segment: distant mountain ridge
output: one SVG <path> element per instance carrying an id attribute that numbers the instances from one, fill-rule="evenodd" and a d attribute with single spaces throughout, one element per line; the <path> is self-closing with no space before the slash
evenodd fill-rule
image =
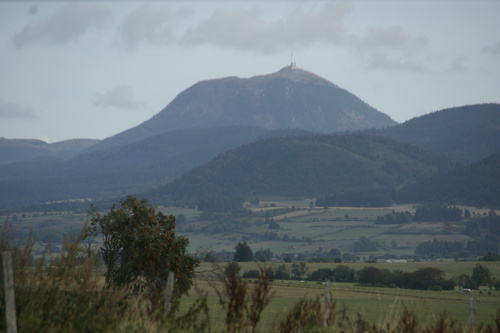
<path id="1" fill-rule="evenodd" d="M 450 108 L 417 117 L 395 126 L 378 130 L 369 130 L 368 132 L 415 145 L 430 151 L 441 154 L 457 161 L 468 164 L 481 160 L 500 151 L 500 104 L 477 104 Z"/>
<path id="2" fill-rule="evenodd" d="M 78 198 L 104 198 L 145 191 L 171 181 L 193 168 L 207 162 L 216 155 L 240 145 L 266 137 L 295 135 L 296 130 L 280 130 L 275 133 L 261 128 L 238 126 L 229 126 L 218 128 L 181 130 L 160 134 L 128 145 L 88 152 L 66 160 L 59 159 L 51 156 L 40 157 L 29 161 L 0 165 L 0 209 L 50 201 L 67 200 Z M 303 134 L 303 130 L 297 132 Z"/>
<path id="3" fill-rule="evenodd" d="M 390 117 L 370 106 L 352 94 L 332 83 L 310 72 L 294 67 L 288 66 L 275 73 L 247 78 L 230 77 L 201 81 L 180 93 L 160 112 L 144 123 L 104 140 L 93 148 L 95 149 L 126 144 L 164 132 L 192 128 L 207 128 L 225 126 L 252 126 L 273 130 L 283 128 L 295 128 L 313 132 L 327 133 L 358 130 L 368 128 L 382 128 L 397 124 Z"/>
<path id="4" fill-rule="evenodd" d="M 45 141 L 33 139 L 12 139 L 0 138 L 0 165 L 28 160 L 36 157 L 45 156 L 53 156 L 61 158 L 68 158 L 74 156 L 99 142 L 101 140 L 91 139 L 76 139 L 68 140 L 52 143 L 46 143 Z"/>

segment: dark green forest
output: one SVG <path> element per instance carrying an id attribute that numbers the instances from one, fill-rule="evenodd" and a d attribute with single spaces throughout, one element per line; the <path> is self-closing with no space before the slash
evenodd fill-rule
<path id="1" fill-rule="evenodd" d="M 421 148 L 446 156 L 455 161 L 467 164 L 476 162 L 500 151 L 500 104 L 477 104 L 445 109 L 411 119 L 400 125 L 378 130 L 369 130 L 368 132 L 390 138 L 402 142 L 410 143 Z"/>
<path id="2" fill-rule="evenodd" d="M 433 202 L 460 205 L 469 205 L 479 207 L 500 207 L 500 153 L 499 153 L 468 166 L 457 169 L 451 172 L 437 174 L 428 178 L 407 186 L 398 192 L 398 202 L 417 202 L 426 203 Z"/>
<path id="3" fill-rule="evenodd" d="M 447 159 L 413 146 L 376 136 L 344 134 L 342 135 L 316 135 L 270 139 L 256 142 L 234 149 L 218 156 L 208 164 L 190 171 L 184 176 L 173 182 L 148 193 L 147 197 L 159 204 L 168 205 L 172 203 L 196 204 L 204 202 L 206 195 L 221 202 L 230 199 L 269 195 L 294 197 L 321 196 L 325 199 L 332 195 L 340 196 L 345 204 L 358 205 L 386 205 L 391 203 L 392 192 L 405 185 L 437 173 L 451 170 L 458 165 Z"/>

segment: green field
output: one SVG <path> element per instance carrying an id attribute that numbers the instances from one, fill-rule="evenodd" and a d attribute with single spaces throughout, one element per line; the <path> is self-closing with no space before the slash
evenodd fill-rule
<path id="1" fill-rule="evenodd" d="M 444 292 L 407 290 L 383 288 L 360 287 L 347 283 L 331 283 L 332 296 L 336 303 L 336 309 L 339 310 L 345 307 L 351 317 L 355 317 L 358 313 L 368 322 L 379 325 L 396 320 L 401 314 L 405 306 L 416 313 L 422 321 L 430 323 L 435 321 L 442 312 L 448 313 L 451 318 L 464 326 L 468 326 L 469 318 L 469 295 L 459 291 L 448 291 Z M 301 297 L 323 297 L 325 288 L 321 283 L 307 282 L 303 284 L 296 281 L 274 281 L 272 286 L 273 296 L 271 302 L 264 312 L 259 327 L 261 332 L 269 331 L 275 321 L 282 317 Z M 500 309 L 500 291 L 495 291 L 490 294 L 474 294 L 474 301 L 477 314 L 476 323 L 493 323 L 493 317 Z M 211 327 L 224 327 L 224 313 L 217 296 L 206 282 L 197 280 L 198 287 L 208 293 L 208 304 L 210 309 Z M 190 296 L 183 298 L 181 311 L 185 311 L 198 296 L 193 292 Z"/>
<path id="2" fill-rule="evenodd" d="M 208 216 L 192 208 L 159 207 L 165 214 L 184 215 L 184 221 L 177 226 L 177 232 L 190 240 L 189 251 L 211 251 L 215 252 L 226 251 L 232 252 L 239 241 L 247 241 L 254 252 L 260 249 L 270 249 L 276 256 L 285 253 L 315 253 L 320 249 L 325 252 L 335 248 L 344 253 L 354 253 L 354 243 L 363 235 L 378 244 L 376 251 L 356 253 L 363 262 L 373 255 L 405 256 L 413 255 L 415 247 L 422 242 L 435 240 L 458 241 L 466 242 L 470 239 L 464 234 L 465 222 L 442 223 L 411 223 L 403 225 L 393 225 L 375 224 L 376 217 L 395 211 L 414 211 L 413 205 L 404 205 L 381 208 L 332 207 L 327 209 L 318 207 L 310 208 L 311 199 L 290 201 L 261 201 L 257 207 L 246 203 L 245 208 L 254 214 L 235 216 L 228 214 L 220 214 L 215 216 Z M 10 216 L 9 221 L 15 236 L 23 239 L 33 230 L 41 244 L 51 242 L 57 246 L 65 235 L 80 231 L 87 219 L 86 214 L 58 213 L 24 213 Z M 468 207 L 474 216 L 484 216 L 489 210 Z M 270 218 L 280 225 L 278 229 L 269 229 Z"/>
<path id="3" fill-rule="evenodd" d="M 346 308 L 351 316 L 355 316 L 358 312 L 366 321 L 378 325 L 396 320 L 401 314 L 405 307 L 416 313 L 425 322 L 435 322 L 441 313 L 446 312 L 454 320 L 467 327 L 469 320 L 469 300 L 470 295 L 459 290 L 449 291 L 431 291 L 388 288 L 363 287 L 350 283 L 331 283 L 331 290 L 338 309 Z M 264 313 L 260 327 L 260 331 L 264 332 L 269 330 L 273 323 L 297 302 L 301 297 L 323 297 L 326 286 L 319 282 L 310 282 L 276 280 L 271 283 L 274 295 L 270 304 Z M 387 263 L 341 263 L 357 271 L 367 266 L 374 266 L 380 269 L 397 270 L 412 272 L 422 268 L 429 267 L 439 268 L 446 272 L 446 279 L 461 274 L 470 274 L 476 262 L 436 261 L 437 262 Z M 486 287 L 482 287 L 480 291 L 472 291 L 477 316 L 476 323 L 493 323 L 494 317 L 500 309 L 500 290 L 491 291 Z M 218 297 L 204 279 L 213 266 L 208 263 L 202 263 L 198 269 L 197 286 L 208 293 L 208 302 L 211 312 L 212 327 L 221 327 L 224 323 L 224 315 Z M 490 270 L 493 276 L 500 277 L 500 265 L 496 262 L 480 262 Z M 309 272 L 322 268 L 333 268 L 339 264 L 327 263 L 307 263 Z M 262 268 L 262 263 L 251 262 L 239 264 L 242 272 Z M 196 293 L 192 293 L 189 297 L 185 297 L 182 302 L 182 309 L 186 310 L 197 297 Z M 286 265 L 287 269 L 291 269 L 291 263 L 267 263 L 264 267 L 271 267 L 275 265 Z"/>
<path id="4" fill-rule="evenodd" d="M 393 321 L 401 315 L 404 306 L 418 314 L 421 319 L 425 321 L 434 322 L 442 312 L 446 312 L 453 319 L 465 327 L 469 321 L 469 294 L 459 290 L 449 291 L 435 291 L 389 288 L 361 287 L 351 283 L 331 283 L 331 290 L 338 309 L 346 307 L 352 317 L 360 313 L 364 319 L 374 324 L 380 324 Z M 285 313 L 296 302 L 303 297 L 324 297 L 325 286 L 320 282 L 310 282 L 275 280 L 273 284 L 274 297 L 264 314 L 261 325 L 261 332 L 268 330 L 274 321 Z M 449 279 L 460 274 L 470 274 L 476 262 L 436 261 L 430 262 L 389 263 L 341 263 L 357 271 L 367 266 L 373 266 L 380 269 L 397 270 L 412 272 L 422 268 L 429 267 L 438 268 L 446 272 L 445 277 Z M 500 309 L 500 290 L 491 291 L 486 287 L 481 287 L 481 291 L 472 291 L 477 316 L 476 323 L 493 323 L 493 318 Z M 201 277 L 212 268 L 211 264 L 203 262 L 197 270 L 201 272 L 197 279 L 197 285 L 209 294 L 208 301 L 212 319 L 217 327 L 223 326 L 224 314 L 216 295 L 211 288 Z M 332 269 L 339 264 L 327 263 L 307 263 L 308 273 L 321 268 L 328 268 Z M 500 277 L 500 265 L 496 262 L 480 262 L 490 270 L 493 276 Z M 239 263 L 242 272 L 262 268 L 262 263 L 251 262 L 249 263 Z M 197 297 L 195 293 L 183 299 L 183 309 L 187 308 Z M 290 271 L 292 263 L 276 262 L 278 263 L 266 263 L 265 267 L 271 267 L 275 265 L 285 265 Z"/>

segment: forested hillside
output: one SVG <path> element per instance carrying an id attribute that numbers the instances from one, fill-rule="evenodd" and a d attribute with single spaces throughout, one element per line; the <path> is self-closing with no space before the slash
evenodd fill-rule
<path id="1" fill-rule="evenodd" d="M 230 149 L 257 139 L 264 134 L 271 135 L 268 130 L 251 127 L 236 126 L 221 128 L 175 131 L 158 135 L 129 145 L 91 152 L 77 156 L 69 160 L 64 160 L 53 157 L 41 157 L 31 161 L 0 166 L 0 209 L 44 202 L 80 198 L 105 198 L 140 192 L 153 188 L 171 181 L 191 169 L 208 161 L 216 155 Z M 277 133 L 277 135 L 286 135 L 286 131 Z M 292 136 L 295 131 L 288 131 Z"/>
<path id="2" fill-rule="evenodd" d="M 412 119 L 402 124 L 379 130 L 370 132 L 385 136 L 401 142 L 405 142 L 448 157 L 456 161 L 468 164 L 481 160 L 500 151 L 500 104 L 480 104 L 451 108 L 438 111 Z"/>
<path id="3" fill-rule="evenodd" d="M 454 171 L 435 175 L 429 178 L 407 186 L 400 191 L 398 201 L 403 202 L 418 202 L 439 203 L 459 205 L 469 205 L 479 207 L 500 207 L 500 153 L 496 154 L 469 166 L 460 168 Z"/>
<path id="4" fill-rule="evenodd" d="M 454 168 L 456 165 L 448 160 L 418 148 L 380 137 L 363 135 L 346 134 L 344 135 L 318 135 L 287 138 L 278 138 L 251 143 L 220 155 L 204 166 L 194 169 L 178 180 L 150 192 L 146 195 L 158 204 L 189 203 L 210 207 L 237 205 L 239 200 L 247 196 L 271 195 L 289 197 L 313 197 L 327 194 L 365 191 L 377 192 L 381 195 L 391 194 L 400 187 L 428 176 Z"/>

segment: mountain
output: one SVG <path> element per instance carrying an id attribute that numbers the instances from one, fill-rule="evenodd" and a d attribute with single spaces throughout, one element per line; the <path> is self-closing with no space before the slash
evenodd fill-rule
<path id="1" fill-rule="evenodd" d="M 459 162 L 469 164 L 475 162 L 500 151 L 500 104 L 479 104 L 450 108 L 421 116 L 395 126 L 370 132 L 403 142 L 409 143 L 433 152 L 441 154 Z"/>
<path id="2" fill-rule="evenodd" d="M 435 204 L 440 203 L 450 205 L 468 205 L 478 207 L 483 207 L 500 208 L 500 152 L 482 160 L 447 173 L 440 173 L 405 187 L 400 191 L 398 201 L 403 202 L 418 202 Z"/>
<path id="3" fill-rule="evenodd" d="M 145 191 L 173 180 L 193 168 L 207 162 L 215 156 L 228 150 L 264 137 L 303 134 L 300 130 L 281 130 L 274 133 L 261 128 L 238 126 L 201 129 L 189 129 L 163 133 L 128 145 L 84 153 L 65 161 L 54 157 L 40 157 L 29 161 L 4 165 L 0 165 L 0 209 L 35 203 L 82 198 L 103 198 Z"/>
<path id="4" fill-rule="evenodd" d="M 192 128 L 209 128 L 223 126 L 253 126 L 271 130 L 283 128 L 298 128 L 313 132 L 329 133 L 333 132 L 350 131 L 368 128 L 382 128 L 397 124 L 390 117 L 370 106 L 351 93 L 312 73 L 295 67 L 288 66 L 273 74 L 245 78 L 229 77 L 198 82 L 175 97 L 164 109 L 149 120 L 133 128 L 106 139 L 93 149 L 122 145 L 164 132 Z"/>
<path id="5" fill-rule="evenodd" d="M 41 156 L 52 156 L 62 158 L 68 158 L 74 156 L 87 149 L 99 142 L 99 140 L 89 139 L 76 139 L 57 142 L 49 144 L 41 140 L 29 139 L 12 139 L 0 138 L 0 165 L 5 164 L 29 160 Z"/>
<path id="6" fill-rule="evenodd" d="M 158 203 L 175 202 L 201 203 L 230 197 L 237 201 L 243 196 L 266 195 L 322 197 L 338 203 L 357 197 L 361 205 L 387 202 L 401 188 L 411 183 L 416 183 L 439 172 L 449 171 L 458 166 L 442 156 L 468 164 L 500 151 L 500 104 L 487 104 L 458 107 L 435 112 L 398 125 L 384 114 L 372 108 L 355 96 L 315 74 L 293 67 L 287 67 L 275 73 L 244 79 L 232 77 L 199 82 L 182 92 L 160 112 L 149 120 L 131 129 L 99 142 L 95 140 L 74 140 L 51 144 L 35 140 L 14 140 L 0 139 L 0 157 L 31 160 L 0 165 L 0 210 L 35 203 L 83 198 L 107 198 L 148 191 L 148 195 Z M 363 130 L 352 134 L 332 135 L 335 132 Z"/>
<path id="7" fill-rule="evenodd" d="M 211 200 L 214 206 L 225 200 L 232 201 L 242 197 L 267 196 L 296 197 L 315 197 L 320 195 L 341 194 L 348 192 L 370 191 L 385 195 L 407 184 L 440 172 L 452 170 L 457 165 L 444 158 L 419 148 L 381 137 L 356 134 L 338 134 L 334 135 L 314 135 L 271 139 L 254 142 L 234 149 L 218 156 L 208 163 L 189 172 L 175 181 L 149 192 L 145 195 L 157 204 L 186 203 L 199 205 L 206 200 Z"/>

